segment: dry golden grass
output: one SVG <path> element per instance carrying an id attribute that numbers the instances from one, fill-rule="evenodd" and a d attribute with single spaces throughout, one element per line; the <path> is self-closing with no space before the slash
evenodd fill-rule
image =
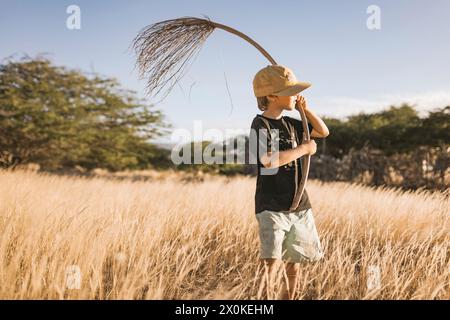
<path id="1" fill-rule="evenodd" d="M 175 177 L 152 181 L 113 180 L 102 177 L 88 178 L 55 176 L 23 171 L 8 172 L 2 171 L 0 178 L 0 299 L 219 299 L 254 299 L 257 291 L 255 275 L 258 259 L 259 242 L 253 204 L 255 178 L 210 178 L 202 182 L 183 182 Z M 357 185 L 308 181 L 307 189 L 310 196 L 317 226 L 326 255 L 322 261 L 302 266 L 297 299 L 449 299 L 449 198 L 441 193 L 411 192 L 404 193 L 393 190 L 377 190 Z M 369 266 L 378 266 L 381 272 L 381 288 L 370 291 L 366 287 Z M 79 266 L 81 273 L 81 289 L 67 289 L 68 267 Z"/>

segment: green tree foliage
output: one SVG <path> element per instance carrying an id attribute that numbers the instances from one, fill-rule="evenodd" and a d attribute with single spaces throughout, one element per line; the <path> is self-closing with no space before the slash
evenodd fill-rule
<path id="1" fill-rule="evenodd" d="M 450 119 L 450 106 L 430 112 L 427 117 L 421 118 L 413 107 L 405 104 L 398 107 L 392 106 L 388 109 L 375 113 L 370 114 L 362 113 L 348 117 L 348 119 L 344 120 L 329 118 L 323 118 L 330 130 L 330 134 L 326 139 L 326 154 L 339 158 L 349 152 L 351 148 L 358 150 L 362 148 L 366 145 L 373 148 L 381 150 L 387 156 L 397 153 L 411 152 L 420 146 L 424 146 L 435 147 L 450 143 L 449 129 Z"/>
<path id="2" fill-rule="evenodd" d="M 420 128 L 421 129 L 416 132 L 411 131 L 407 136 L 411 136 L 414 137 L 414 140 L 426 145 L 437 146 L 450 143 L 450 106 L 440 109 L 436 109 L 428 114 L 428 117 L 422 120 Z"/>
<path id="3" fill-rule="evenodd" d="M 18 60 L 9 60 L 0 65 L 0 150 L 6 150 L 21 158 L 22 162 L 34 162 L 48 168 L 72 167 L 78 165 L 88 169 L 99 167 L 114 170 L 147 168 L 154 158 L 161 163 L 161 150 L 148 143 L 149 139 L 164 135 L 169 125 L 164 122 L 162 113 L 137 98 L 135 92 L 122 89 L 116 80 L 102 77 L 96 74 L 89 74 L 53 65 L 48 59 L 24 57 Z"/>

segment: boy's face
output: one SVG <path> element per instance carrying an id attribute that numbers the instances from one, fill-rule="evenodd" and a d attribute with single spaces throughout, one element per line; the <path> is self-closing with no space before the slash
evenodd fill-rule
<path id="1" fill-rule="evenodd" d="M 295 109 L 295 105 L 297 98 L 298 94 L 291 96 L 271 96 L 272 100 L 271 101 L 271 105 L 272 103 L 273 107 L 278 108 L 282 110 L 286 110 L 290 111 Z"/>

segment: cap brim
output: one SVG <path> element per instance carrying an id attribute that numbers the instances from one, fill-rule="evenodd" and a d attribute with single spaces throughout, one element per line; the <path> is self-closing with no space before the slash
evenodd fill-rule
<path id="1" fill-rule="evenodd" d="M 306 82 L 296 82 L 295 84 L 291 85 L 287 88 L 278 92 L 274 93 L 273 94 L 273 95 L 278 96 L 292 96 L 310 87 L 313 84 Z"/>

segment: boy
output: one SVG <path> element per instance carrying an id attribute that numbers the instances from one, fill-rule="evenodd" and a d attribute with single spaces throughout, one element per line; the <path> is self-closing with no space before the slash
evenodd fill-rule
<path id="1" fill-rule="evenodd" d="M 298 93 L 309 87 L 310 83 L 297 81 L 295 76 L 289 68 L 279 65 L 269 65 L 258 72 L 255 76 L 253 82 L 254 93 L 257 99 L 258 107 L 264 113 L 256 115 L 252 122 L 250 140 L 256 143 L 256 158 L 258 169 L 255 198 L 255 212 L 259 227 L 261 267 L 265 268 L 257 295 L 260 300 L 265 282 L 266 286 L 267 299 L 274 299 L 274 275 L 281 261 L 285 261 L 284 268 L 287 283 L 283 286 L 282 299 L 293 299 L 295 294 L 299 271 L 300 263 L 306 261 L 316 261 L 323 257 L 321 246 L 316 229 L 311 206 L 305 189 L 298 207 L 294 210 L 289 210 L 297 188 L 300 183 L 302 175 L 300 158 L 307 154 L 313 155 L 316 151 L 316 144 L 314 140 L 302 143 L 303 132 L 302 121 L 282 115 L 283 110 L 298 110 L 303 109 L 308 119 L 308 126 L 311 137 L 324 138 L 329 134 L 328 128 L 323 121 L 308 108 L 305 99 Z M 298 165 L 297 176 L 295 178 L 295 161 Z"/>

